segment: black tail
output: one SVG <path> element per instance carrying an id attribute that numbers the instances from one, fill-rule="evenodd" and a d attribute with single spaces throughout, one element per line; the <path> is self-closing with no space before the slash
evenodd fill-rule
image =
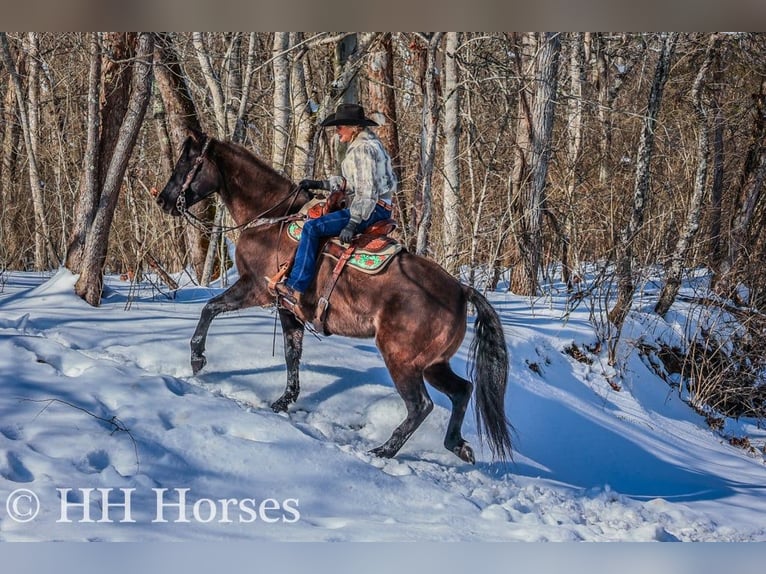
<path id="1" fill-rule="evenodd" d="M 476 414 L 477 430 L 482 441 L 486 435 L 492 455 L 495 459 L 508 460 L 512 459 L 512 448 L 509 430 L 510 424 L 506 416 L 504 407 L 506 384 L 509 370 L 508 355 L 502 325 L 496 311 L 482 294 L 472 287 L 465 287 L 467 297 L 476 309 L 475 335 L 470 347 L 470 377 L 475 386 Z"/>

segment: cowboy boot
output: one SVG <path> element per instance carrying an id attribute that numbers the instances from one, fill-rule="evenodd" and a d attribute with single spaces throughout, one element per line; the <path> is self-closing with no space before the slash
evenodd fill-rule
<path id="1" fill-rule="evenodd" d="M 276 284 L 275 288 L 280 306 L 285 309 L 293 313 L 303 324 L 307 321 L 301 307 L 301 293 L 295 290 L 283 282 L 281 282 Z"/>

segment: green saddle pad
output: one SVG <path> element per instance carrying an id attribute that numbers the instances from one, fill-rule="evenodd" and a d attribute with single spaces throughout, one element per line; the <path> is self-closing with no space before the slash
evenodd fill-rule
<path id="1" fill-rule="evenodd" d="M 369 248 L 357 246 L 347 263 L 348 266 L 369 274 L 374 274 L 383 270 L 404 247 L 394 239 L 384 236 L 369 240 Z M 332 238 L 326 244 L 321 253 L 337 260 L 349 246 L 343 244 L 336 238 Z M 303 227 L 304 220 L 290 222 L 288 229 L 288 236 L 296 242 L 300 240 Z"/>

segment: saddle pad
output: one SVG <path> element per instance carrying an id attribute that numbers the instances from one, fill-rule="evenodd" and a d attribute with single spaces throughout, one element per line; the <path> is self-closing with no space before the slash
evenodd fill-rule
<path id="1" fill-rule="evenodd" d="M 392 238 L 381 236 L 376 236 L 369 241 L 365 247 L 357 246 L 347 263 L 351 267 L 369 274 L 375 274 L 383 270 L 404 247 Z M 337 260 L 348 247 L 335 238 L 331 238 L 325 245 L 321 253 Z M 294 241 L 299 242 L 302 231 L 304 220 L 292 221 L 288 227 L 288 236 Z"/>

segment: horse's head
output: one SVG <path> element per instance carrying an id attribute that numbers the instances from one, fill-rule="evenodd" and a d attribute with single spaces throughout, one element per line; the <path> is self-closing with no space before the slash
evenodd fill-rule
<path id="1" fill-rule="evenodd" d="M 185 140 L 180 156 L 175 165 L 169 180 L 156 200 L 164 212 L 174 216 L 181 216 L 187 208 L 200 201 L 218 190 L 221 185 L 221 173 L 209 157 L 210 146 L 213 140 L 204 134 L 191 130 L 189 137 Z"/>

